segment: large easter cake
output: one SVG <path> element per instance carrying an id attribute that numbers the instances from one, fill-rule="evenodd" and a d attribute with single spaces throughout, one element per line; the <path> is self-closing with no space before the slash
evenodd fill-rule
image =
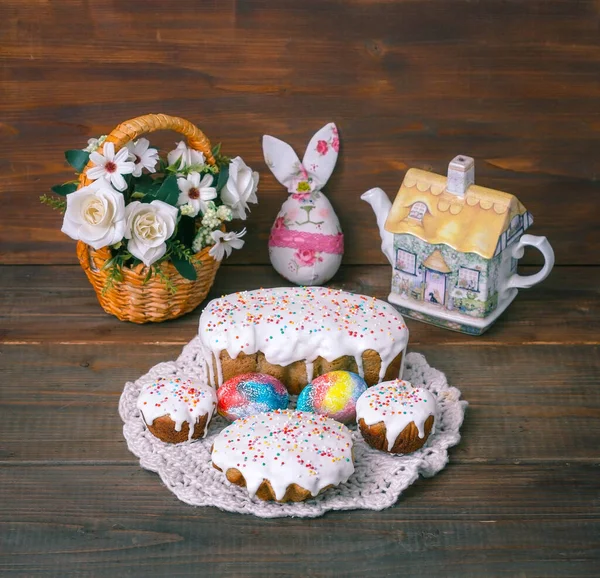
<path id="1" fill-rule="evenodd" d="M 375 298 L 324 287 L 289 287 L 239 292 L 213 300 L 207 305 L 200 318 L 199 335 L 211 384 L 217 386 L 239 374 L 254 372 L 271 375 L 285 384 L 291 394 L 297 394 L 317 376 L 337 369 L 358 373 L 370 385 L 399 377 L 404 353 L 408 340 L 408 331 L 401 315 L 390 305 Z"/>

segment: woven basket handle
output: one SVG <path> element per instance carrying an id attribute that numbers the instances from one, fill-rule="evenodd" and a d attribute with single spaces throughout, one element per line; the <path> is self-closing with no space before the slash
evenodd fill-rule
<path id="1" fill-rule="evenodd" d="M 130 142 L 136 140 L 142 135 L 160 130 L 173 130 L 186 137 L 189 147 L 203 153 L 207 164 L 215 165 L 215 161 L 212 151 L 210 141 L 200 129 L 190 122 L 181 118 L 163 114 L 148 114 L 124 122 L 117 126 L 107 137 L 105 142 L 113 142 L 117 151 Z M 89 185 L 92 181 L 86 175 L 87 169 L 95 165 L 91 160 L 79 176 L 80 187 Z"/>

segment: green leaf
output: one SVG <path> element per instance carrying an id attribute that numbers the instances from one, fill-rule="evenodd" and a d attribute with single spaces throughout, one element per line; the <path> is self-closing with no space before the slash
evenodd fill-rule
<path id="1" fill-rule="evenodd" d="M 82 150 L 76 149 L 65 151 L 65 157 L 68 163 L 79 173 L 81 173 L 89 161 L 90 153 Z"/>
<path id="2" fill-rule="evenodd" d="M 218 143 L 217 145 L 212 148 L 212 153 L 214 157 L 215 157 L 219 156 L 221 148 L 221 143 Z"/>
<path id="3" fill-rule="evenodd" d="M 50 188 L 52 191 L 58 195 L 65 196 L 77 190 L 78 184 L 73 182 L 69 182 L 60 185 L 56 185 Z"/>
<path id="4" fill-rule="evenodd" d="M 217 192 L 220 192 L 227 182 L 229 177 L 229 167 L 230 166 L 226 165 L 221 168 L 221 169 L 218 175 L 217 185 L 216 186 Z"/>
<path id="5" fill-rule="evenodd" d="M 51 207 L 55 210 L 57 210 L 63 214 L 66 210 L 66 201 L 62 199 L 51 197 L 45 194 L 40 196 L 40 202 Z"/>
<path id="6" fill-rule="evenodd" d="M 152 267 L 148 267 L 148 270 L 146 275 L 144 279 L 142 284 L 145 285 L 149 282 L 150 278 L 152 277 L 153 271 Z"/>
<path id="7" fill-rule="evenodd" d="M 135 180 L 134 185 L 135 183 L 134 190 L 137 192 L 147 193 L 152 187 L 155 182 L 149 174 L 144 173 L 140 177 Z"/>
<path id="8" fill-rule="evenodd" d="M 192 281 L 196 280 L 197 276 L 194 266 L 186 259 L 182 259 L 178 257 L 172 256 L 171 260 L 173 264 L 181 276 L 187 279 Z"/>
<path id="9" fill-rule="evenodd" d="M 148 191 L 142 202 L 150 202 L 153 200 L 160 200 L 169 204 L 175 207 L 180 193 L 177 183 L 177 179 L 176 175 L 168 175 L 158 189 L 151 187 Z"/>
<path id="10" fill-rule="evenodd" d="M 188 216 L 181 216 L 178 226 L 177 237 L 182 243 L 185 247 L 191 247 L 195 236 L 195 218 Z"/>

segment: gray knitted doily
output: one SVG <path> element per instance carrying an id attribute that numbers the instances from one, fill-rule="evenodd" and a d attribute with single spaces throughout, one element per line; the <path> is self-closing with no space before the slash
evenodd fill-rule
<path id="1" fill-rule="evenodd" d="M 243 513 L 269 518 L 289 516 L 298 517 L 317 517 L 330 510 L 364 509 L 379 510 L 392 506 L 403 491 L 421 475 L 429 478 L 444 468 L 448 461 L 448 449 L 460 441 L 459 429 L 463 421 L 467 401 L 460 401 L 460 390 L 448 385 L 444 374 L 428 365 L 423 355 L 416 353 L 407 354 L 404 378 L 419 387 L 426 387 L 437 394 L 439 413 L 435 432 L 421 450 L 405 456 L 395 456 L 371 448 L 364 442 L 360 433 L 353 427 L 355 471 L 348 482 L 304 502 L 280 504 L 249 497 L 245 489 L 230 484 L 222 473 L 211 467 L 210 452 L 214 437 L 229 423 L 217 416 L 211 421 L 206 438 L 180 444 L 167 444 L 154 437 L 146 428 L 136 404 L 141 387 L 148 380 L 177 373 L 201 379 L 205 377 L 202 365 L 199 361 L 200 352 L 199 341 L 196 337 L 185 347 L 178 360 L 158 364 L 135 382 L 126 384 L 120 400 L 119 411 L 124 424 L 123 431 L 129 450 L 139 458 L 142 467 L 158 473 L 164 484 L 182 501 L 195 506 L 214 506 L 227 511 Z"/>

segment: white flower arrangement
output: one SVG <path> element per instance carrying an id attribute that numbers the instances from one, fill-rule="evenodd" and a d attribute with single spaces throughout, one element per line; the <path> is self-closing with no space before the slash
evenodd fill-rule
<path id="1" fill-rule="evenodd" d="M 66 151 L 67 162 L 80 174 L 91 160 L 93 164 L 85 174 L 93 184 L 77 189 L 77 180 L 51 188 L 64 199 L 42 195 L 41 201 L 64 212 L 62 231 L 73 239 L 82 241 L 95 249 L 110 248 L 111 257 L 104 265 L 110 269 L 109 282 L 121 280 L 123 267 L 134 267 L 141 263 L 149 268 L 148 279 L 154 272 L 160 275 L 159 264 L 165 260 L 170 260 L 182 276 L 191 280 L 196 278 L 196 253 L 210 246 L 209 255 L 219 261 L 244 245 L 245 228 L 238 233 L 224 231 L 224 224 L 236 218 L 245 220 L 249 203 L 257 203 L 258 173 L 250 169 L 240 157 L 230 159 L 220 154 L 219 145 L 213 152 L 217 164 L 208 165 L 202 153 L 189 148 L 183 141 L 167 154 L 167 160 L 161 159 L 157 149 L 151 148 L 148 139 L 142 138 L 117 151 L 105 135 L 95 139 L 89 139 L 86 149 Z"/>

